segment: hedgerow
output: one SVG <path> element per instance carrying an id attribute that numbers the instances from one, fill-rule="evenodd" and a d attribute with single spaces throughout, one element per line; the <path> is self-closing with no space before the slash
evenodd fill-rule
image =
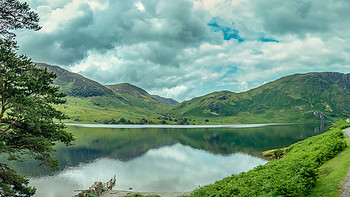
<path id="1" fill-rule="evenodd" d="M 305 139 L 290 146 L 286 150 L 286 155 L 283 159 L 274 160 L 264 165 L 259 166 L 249 171 L 227 177 L 213 184 L 202 187 L 193 191 L 189 196 L 207 196 L 211 197 L 232 196 L 306 196 L 310 193 L 311 188 L 315 186 L 318 174 L 318 168 L 327 161 L 335 156 L 345 148 L 346 144 L 342 130 L 343 128 L 343 123 L 341 127 L 336 127 L 329 131 L 322 134 Z"/>

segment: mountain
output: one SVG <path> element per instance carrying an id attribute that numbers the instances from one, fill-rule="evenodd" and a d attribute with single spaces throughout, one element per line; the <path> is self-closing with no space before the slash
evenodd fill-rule
<path id="1" fill-rule="evenodd" d="M 169 113 L 179 116 L 191 117 L 193 119 L 200 119 L 202 122 L 205 117 L 205 122 L 220 123 L 250 123 L 273 122 L 290 122 L 313 121 L 334 120 L 346 117 L 350 112 L 350 74 L 345 74 L 330 72 L 325 72 L 321 73 L 317 73 L 297 74 L 284 77 L 246 92 L 238 93 L 227 91 L 216 92 L 184 102 L 174 107 Z"/>
<path id="2" fill-rule="evenodd" d="M 41 63 L 36 63 L 37 66 L 41 68 L 45 68 L 49 71 L 54 73 L 58 76 L 57 77 L 54 81 L 54 85 L 59 85 L 64 93 L 65 93 L 69 96 L 82 97 L 107 96 L 112 96 L 113 92 L 104 86 L 95 81 L 91 80 L 80 75 L 75 73 L 70 72 L 57 66 L 52 66 L 47 64 Z"/>
<path id="3" fill-rule="evenodd" d="M 170 106 L 174 106 L 178 104 L 179 104 L 179 102 L 171 98 L 166 98 L 156 95 L 151 95 L 153 98 L 165 104 Z"/>
<path id="4" fill-rule="evenodd" d="M 120 119 L 122 123 L 155 124 L 217 124 L 250 123 L 291 122 L 331 121 L 346 117 L 350 111 L 350 74 L 329 72 L 298 74 L 287 76 L 242 93 L 236 93 L 228 91 L 215 92 L 177 104 L 174 100 L 152 95 L 138 87 L 127 83 L 104 86 L 95 81 L 86 78 L 78 74 L 70 72 L 59 67 L 45 64 L 37 64 L 42 68 L 55 73 L 57 77 L 54 81 L 54 85 L 59 85 L 68 96 L 66 105 L 56 107 L 67 114 L 70 118 L 69 122 L 100 123 L 119 123 Z"/>
<path id="5" fill-rule="evenodd" d="M 118 120 L 123 119 L 120 123 L 136 123 L 140 124 L 149 123 L 159 123 L 165 118 L 165 114 L 160 113 L 171 107 L 156 99 L 141 88 L 128 84 L 118 84 L 105 86 L 97 82 L 84 77 L 78 74 L 70 72 L 60 67 L 41 63 L 37 63 L 36 65 L 41 68 L 45 68 L 49 71 L 55 73 L 57 77 L 52 84 L 60 86 L 63 92 L 67 94 L 67 103 L 62 106 L 57 106 L 57 108 L 66 114 L 71 118 L 67 122 L 101 123 L 119 123 Z"/>
<path id="6" fill-rule="evenodd" d="M 122 83 L 120 84 L 110 85 L 106 85 L 106 87 L 113 91 L 116 94 L 127 94 L 146 100 L 150 102 L 154 102 L 156 103 L 160 102 L 164 104 L 169 106 L 173 106 L 180 103 L 170 98 L 166 98 L 156 95 L 151 95 L 146 91 L 136 86 L 132 85 L 128 83 Z"/>
<path id="7" fill-rule="evenodd" d="M 150 95 L 144 90 L 136 86 L 132 85 L 128 83 L 123 83 L 119 84 L 111 85 L 106 85 L 106 87 L 113 91 L 115 93 L 128 94 L 136 96 L 141 98 L 144 97 L 150 97 Z"/>

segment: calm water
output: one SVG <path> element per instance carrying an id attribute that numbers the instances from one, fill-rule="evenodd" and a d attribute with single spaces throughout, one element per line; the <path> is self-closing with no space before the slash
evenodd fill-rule
<path id="1" fill-rule="evenodd" d="M 13 163 L 18 171 L 31 177 L 31 184 L 37 188 L 37 197 L 49 197 L 72 196 L 77 193 L 73 190 L 87 189 L 95 181 L 108 181 L 112 176 L 117 175 L 117 183 L 114 189 L 128 190 L 131 186 L 134 191 L 156 191 L 163 192 L 190 191 L 201 185 L 209 184 L 230 175 L 249 170 L 268 161 L 261 157 L 261 151 L 284 147 L 308 137 L 322 133 L 331 124 L 325 123 L 308 123 L 310 124 L 254 125 L 242 125 L 203 127 L 182 127 L 164 126 L 160 128 L 153 126 L 122 126 L 125 128 L 115 128 L 109 125 L 95 125 L 91 128 L 86 125 L 75 126 L 71 124 L 67 129 L 76 136 L 75 146 L 67 147 L 60 145 L 56 146 L 57 152 L 55 156 L 61 163 L 61 171 L 53 172 L 39 165 L 34 160 L 21 164 Z"/>

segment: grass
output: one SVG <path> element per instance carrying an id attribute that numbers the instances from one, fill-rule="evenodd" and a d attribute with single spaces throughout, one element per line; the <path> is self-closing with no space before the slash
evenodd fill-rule
<path id="1" fill-rule="evenodd" d="M 64 120 L 64 122 L 73 123 L 102 123 L 106 120 L 111 120 L 113 119 L 117 121 L 124 118 L 133 122 L 138 123 L 144 119 L 151 121 L 155 124 L 160 124 L 164 117 L 159 111 L 161 111 L 163 106 L 159 106 L 159 110 L 150 110 L 145 107 L 141 108 L 133 105 L 128 105 L 114 98 L 104 97 L 106 98 L 87 98 L 67 97 L 67 104 L 54 106 L 59 110 L 65 113 L 69 118 L 68 120 Z"/>
<path id="2" fill-rule="evenodd" d="M 347 145 L 346 149 L 334 158 L 330 160 L 322 166 L 320 167 L 319 174 L 319 178 L 317 181 L 316 185 L 311 192 L 310 196 L 312 197 L 331 196 L 339 196 L 341 193 L 340 188 L 340 184 L 346 175 L 349 169 L 350 163 L 350 147 L 348 146 Z M 346 142 L 349 146 L 350 144 L 350 139 L 346 137 Z"/>
<path id="3" fill-rule="evenodd" d="M 284 158 L 272 161 L 265 165 L 259 166 L 250 171 L 227 177 L 213 184 L 202 187 L 193 191 L 189 196 L 255 196 L 340 196 L 339 185 L 344 178 L 350 166 L 350 147 L 345 145 L 350 143 L 350 139 L 343 134 L 342 129 L 350 126 L 350 124 L 342 120 L 333 125 L 333 129 L 320 135 L 314 136 L 298 142 L 288 147 L 285 151 L 287 153 Z"/>
<path id="4" fill-rule="evenodd" d="M 286 150 L 286 155 L 282 159 L 274 160 L 264 165 L 257 167 L 250 171 L 227 177 L 213 184 L 202 187 L 193 191 L 189 196 L 261 196 L 307 196 L 315 185 L 318 177 L 318 169 L 327 161 L 334 157 L 345 149 L 346 144 L 344 140 L 344 134 L 338 127 L 322 134 L 305 139 L 290 146 Z"/>

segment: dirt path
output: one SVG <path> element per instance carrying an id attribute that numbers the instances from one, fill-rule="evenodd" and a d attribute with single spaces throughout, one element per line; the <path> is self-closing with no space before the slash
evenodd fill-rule
<path id="1" fill-rule="evenodd" d="M 350 197 L 350 168 L 349 170 L 346 177 L 345 178 L 341 183 L 341 191 L 343 191 L 341 195 L 339 196 L 344 197 Z M 344 129 L 343 131 L 350 139 L 350 128 L 346 128 L 348 129 Z"/>

